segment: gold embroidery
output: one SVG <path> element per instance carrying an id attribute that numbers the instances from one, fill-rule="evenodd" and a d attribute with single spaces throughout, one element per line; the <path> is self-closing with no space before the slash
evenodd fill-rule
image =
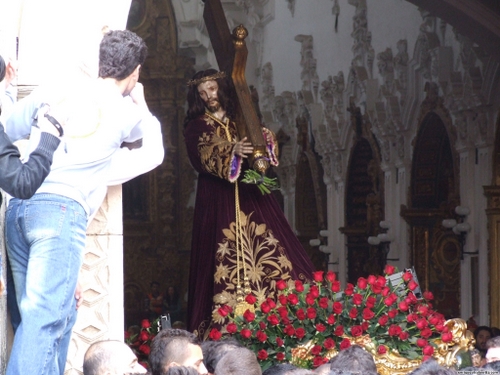
<path id="1" fill-rule="evenodd" d="M 259 304 L 269 297 L 274 298 L 277 280 L 282 279 L 293 283 L 290 273 L 293 267 L 283 248 L 265 223 L 258 224 L 251 220 L 253 213 L 247 215 L 241 211 L 241 244 L 243 251 L 245 269 L 251 285 L 252 292 L 257 298 Z M 235 286 L 237 278 L 236 241 L 236 223 L 232 222 L 229 228 L 223 229 L 224 238 L 222 242 L 218 244 L 218 249 L 216 255 L 216 272 L 214 278 L 214 282 L 223 286 L 224 291 L 214 296 L 215 307 L 212 316 L 216 324 L 221 319 L 216 312 L 221 305 L 228 304 L 234 308 L 237 304 Z"/>

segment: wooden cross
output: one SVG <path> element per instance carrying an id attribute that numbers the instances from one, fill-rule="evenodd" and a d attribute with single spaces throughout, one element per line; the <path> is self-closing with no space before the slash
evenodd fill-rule
<path id="1" fill-rule="evenodd" d="M 231 79 L 235 89 L 235 107 L 236 117 L 235 119 L 240 139 L 246 136 L 252 144 L 254 149 L 249 161 L 250 165 L 256 170 L 262 173 L 266 171 L 269 166 L 266 144 L 263 138 L 260 121 L 257 115 L 245 77 L 245 70 L 248 51 L 244 40 L 249 32 L 241 25 L 237 26 L 231 35 L 222 5 L 220 0 L 204 0 L 205 4 L 204 13 L 204 19 L 220 70 L 225 72 L 227 76 Z"/>

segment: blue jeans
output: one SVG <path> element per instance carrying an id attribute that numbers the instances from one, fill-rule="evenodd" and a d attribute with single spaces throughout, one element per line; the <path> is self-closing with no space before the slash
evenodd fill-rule
<path id="1" fill-rule="evenodd" d="M 6 214 L 6 242 L 21 318 L 21 322 L 16 332 L 11 354 L 7 368 L 7 375 L 58 375 L 63 374 L 73 325 L 76 320 L 76 302 L 74 295 L 85 247 L 87 220 L 86 213 L 82 206 L 73 200 L 58 194 L 36 194 L 29 200 L 11 199 Z"/>

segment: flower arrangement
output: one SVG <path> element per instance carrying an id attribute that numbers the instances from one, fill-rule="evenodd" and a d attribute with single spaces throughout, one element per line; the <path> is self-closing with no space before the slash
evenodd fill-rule
<path id="1" fill-rule="evenodd" d="M 150 353 L 151 342 L 158 332 L 160 317 L 152 322 L 147 319 L 143 319 L 141 323 L 140 330 L 136 333 L 125 331 L 125 343 L 131 348 L 138 358 L 140 363 L 147 368 L 147 360 Z"/>
<path id="2" fill-rule="evenodd" d="M 298 281 L 278 281 L 276 287 L 279 292 L 276 300 L 269 298 L 259 304 L 255 296 L 249 293 L 244 302 L 248 307 L 241 316 L 234 313 L 236 306 L 223 305 L 217 312 L 226 319 L 221 329 L 213 328 L 210 333 L 210 339 L 218 340 L 227 335 L 232 336 L 256 353 L 263 369 L 284 361 L 306 368 L 317 367 L 326 362 L 339 351 L 347 348 L 353 344 L 363 342 L 371 347 L 373 355 L 395 354 L 410 360 L 424 360 L 434 355 L 439 343 L 451 343 L 453 335 L 447 326 L 443 315 L 433 310 L 430 302 L 434 296 L 429 292 L 414 294 L 419 287 L 410 271 L 395 274 L 395 267 L 388 265 L 385 269 L 385 276 L 360 277 L 355 285 L 348 283 L 343 292 L 334 272 L 315 271 L 313 283 L 305 283 Z"/>

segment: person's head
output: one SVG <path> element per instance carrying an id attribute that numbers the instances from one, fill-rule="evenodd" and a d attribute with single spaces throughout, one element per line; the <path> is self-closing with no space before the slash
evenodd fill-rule
<path id="1" fill-rule="evenodd" d="M 484 353 L 487 349 L 486 344 L 488 340 L 492 337 L 492 335 L 490 327 L 486 326 L 478 326 L 474 332 L 474 337 L 476 341 L 475 347 Z"/>
<path id="2" fill-rule="evenodd" d="M 198 375 L 198 374 L 197 370 L 191 367 L 181 366 L 176 366 L 172 367 L 169 367 L 167 371 L 162 374 L 164 375 Z"/>
<path id="3" fill-rule="evenodd" d="M 410 375 L 457 375 L 457 371 L 439 365 L 437 361 L 433 359 L 428 359 L 422 363 L 419 367 L 410 373 Z"/>
<path id="4" fill-rule="evenodd" d="M 187 96 L 188 106 L 186 120 L 185 124 L 190 121 L 204 114 L 206 108 L 210 111 L 214 112 L 221 108 L 225 110 L 227 115 L 231 118 L 234 113 L 234 107 L 231 99 L 232 87 L 229 80 L 223 72 L 219 72 L 214 69 L 205 70 L 197 72 L 188 83 L 188 92 Z"/>
<path id="5" fill-rule="evenodd" d="M 233 338 L 217 341 L 206 341 L 202 342 L 201 346 L 203 353 L 203 360 L 209 374 L 213 374 L 217 365 L 221 358 L 231 350 L 238 348 L 243 346 L 239 342 L 234 339 Z"/>
<path id="6" fill-rule="evenodd" d="M 159 291 L 160 286 L 158 282 L 154 281 L 153 280 L 150 284 L 150 290 L 154 293 L 158 293 Z"/>
<path id="7" fill-rule="evenodd" d="M 273 365 L 264 371 L 263 371 L 262 375 L 287 375 L 293 373 L 291 372 L 297 369 L 297 367 L 292 364 L 288 363 L 281 363 Z"/>
<path id="8" fill-rule="evenodd" d="M 353 345 L 343 350 L 330 360 L 330 368 L 333 369 L 346 370 L 356 372 L 360 372 L 364 374 L 371 374 L 376 375 L 377 371 L 375 363 L 371 354 L 370 354 L 361 347 L 357 345 Z"/>
<path id="9" fill-rule="evenodd" d="M 486 358 L 486 362 L 488 363 L 496 361 L 500 361 L 500 336 L 496 336 L 496 337 L 491 338 L 486 342 L 486 346 L 487 350 L 485 357 Z"/>
<path id="10" fill-rule="evenodd" d="M 99 55 L 99 78 L 111 78 L 120 81 L 126 81 L 126 83 L 123 95 L 127 95 L 131 92 L 138 80 L 140 69 L 146 59 L 147 53 L 147 48 L 145 42 L 136 34 L 128 30 L 112 30 L 105 34 L 100 44 Z"/>
<path id="11" fill-rule="evenodd" d="M 191 367 L 197 370 L 198 374 L 206 374 L 207 372 L 203 362 L 203 354 L 197 338 L 194 334 L 184 330 L 178 329 L 162 329 L 153 340 L 151 346 L 151 351 L 149 357 L 149 363 L 152 375 L 162 375 L 171 367 L 180 366 Z"/>
<path id="12" fill-rule="evenodd" d="M 84 375 L 120 375 L 132 373 L 146 373 L 146 369 L 139 364 L 136 356 L 128 346 L 122 342 L 118 341 L 109 340 L 107 341 L 100 341 L 93 344 L 89 347 L 84 356 L 83 371 Z"/>
<path id="13" fill-rule="evenodd" d="M 228 352 L 221 358 L 216 367 L 214 374 L 217 375 L 261 375 L 262 371 L 255 354 L 247 348 L 241 347 L 242 348 L 237 348 Z"/>

